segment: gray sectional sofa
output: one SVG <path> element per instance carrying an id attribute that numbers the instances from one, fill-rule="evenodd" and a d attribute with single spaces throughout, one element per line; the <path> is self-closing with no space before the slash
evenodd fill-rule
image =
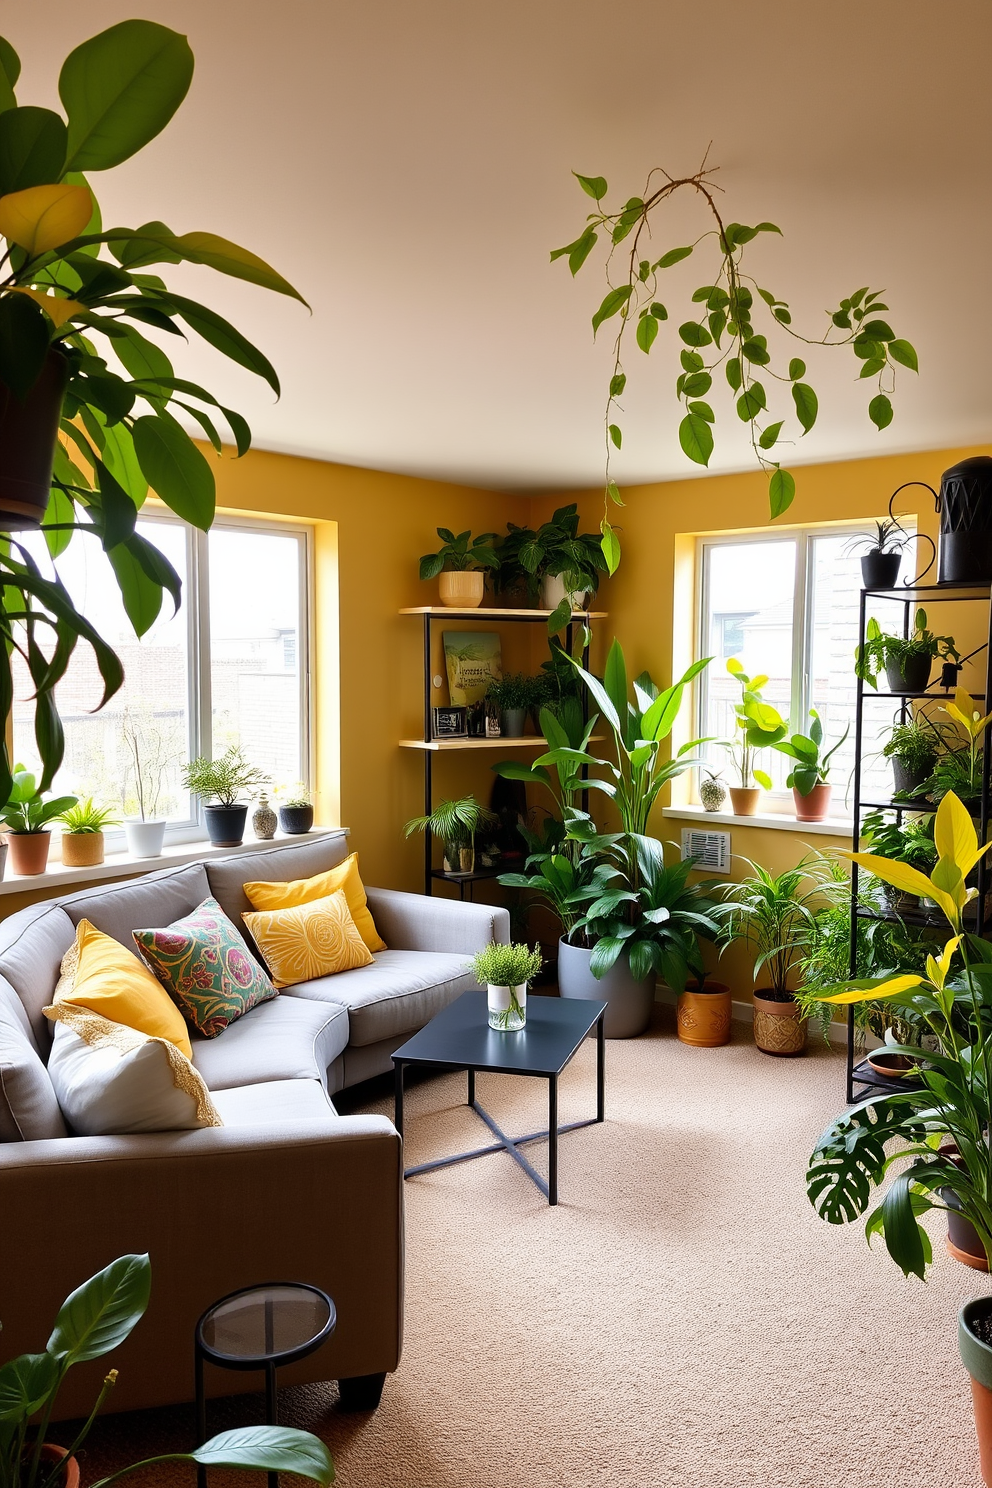
<path id="1" fill-rule="evenodd" d="M 192 1332 L 200 1312 L 226 1292 L 261 1281 L 304 1280 L 327 1289 L 337 1302 L 338 1329 L 320 1351 L 280 1374 L 280 1385 L 337 1378 L 344 1405 L 374 1404 L 384 1374 L 398 1366 L 402 1338 L 403 1226 L 401 1142 L 384 1116 L 338 1116 L 330 1099 L 336 1091 L 390 1069 L 393 1050 L 465 989 L 476 985 L 465 963 L 475 949 L 510 937 L 506 910 L 368 888 L 369 906 L 387 948 L 368 966 L 284 989 L 209 1040 L 193 1036 L 193 1058 L 223 1118 L 224 1126 L 192 1131 L 101 1137 L 74 1136 L 66 1127 L 45 1067 L 52 1027 L 43 1016 L 81 917 L 133 950 L 132 929 L 170 924 L 211 894 L 240 928 L 244 881 L 306 878 L 340 863 L 350 850 L 343 832 L 241 855 L 177 867 L 40 903 L 0 921 L 0 1357 L 42 1349 L 56 1308 L 67 1291 L 121 1253 L 148 1250 L 152 1261 L 152 1300 L 146 1316 L 112 1361 L 121 1370 L 111 1408 L 132 1409 L 192 1399 Z M 74 1369 L 58 1406 L 61 1419 L 89 1410 L 107 1362 Z M 210 1394 L 261 1388 L 254 1376 L 226 1373 L 207 1379 Z"/>

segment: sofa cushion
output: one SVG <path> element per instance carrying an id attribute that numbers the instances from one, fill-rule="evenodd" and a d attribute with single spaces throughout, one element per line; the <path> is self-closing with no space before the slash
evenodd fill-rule
<path id="1" fill-rule="evenodd" d="M 91 1010 L 116 1024 L 122 1024 L 150 1036 L 170 1039 L 188 1060 L 192 1056 L 189 1035 L 182 1013 L 151 971 L 113 937 L 100 932 L 84 918 L 77 925 L 75 942 L 63 958 L 62 973 L 55 992 L 54 1002 Z"/>
<path id="2" fill-rule="evenodd" d="M 131 953 L 137 955 L 132 937 L 133 930 L 140 927 L 166 925 L 195 909 L 210 892 L 203 863 L 193 863 L 178 868 L 163 870 L 113 886 L 102 886 L 70 896 L 61 902 L 74 926 L 84 917 L 97 928 L 125 945 Z"/>
<path id="3" fill-rule="evenodd" d="M 76 939 L 74 924 L 59 903 L 45 902 L 16 913 L 0 924 L 0 973 L 13 988 L 25 1010 L 36 1047 L 46 1059 L 51 1042 L 51 1029 L 44 1018 L 43 1009 L 52 1002 L 63 958 Z"/>
<path id="4" fill-rule="evenodd" d="M 310 877 L 339 865 L 348 856 L 347 839 L 343 832 L 311 839 L 305 838 L 295 844 L 272 850 L 214 860 L 205 865 L 210 891 L 236 925 L 241 923 L 241 915 L 252 908 L 242 887 L 246 881 L 286 881 Z"/>
<path id="5" fill-rule="evenodd" d="M 193 1038 L 193 1062 L 212 1092 L 263 1082 L 299 1079 L 326 1081 L 327 1070 L 348 1043 L 349 1027 L 347 1012 L 341 1005 L 279 997 L 258 1005 L 227 1028 L 215 1039 Z"/>
<path id="6" fill-rule="evenodd" d="M 262 880 L 245 882 L 244 891 L 254 911 L 278 910 L 311 903 L 340 890 L 344 891 L 352 918 L 365 945 L 372 952 L 386 950 L 386 944 L 379 935 L 368 907 L 366 891 L 359 872 L 357 853 L 352 853 L 337 867 L 311 877 L 287 882 Z"/>
<path id="7" fill-rule="evenodd" d="M 285 908 L 246 912 L 243 919 L 271 974 L 275 986 L 279 988 L 373 964 L 373 958 L 352 917 L 344 890 L 339 889 L 325 897 Z"/>
<path id="8" fill-rule="evenodd" d="M 312 1119 L 326 1119 L 337 1114 L 321 1083 L 316 1080 L 293 1079 L 271 1081 L 217 1092 L 213 1099 L 225 1126 L 247 1126 L 282 1121 L 296 1121 Z"/>
<path id="9" fill-rule="evenodd" d="M 135 929 L 132 936 L 143 958 L 193 1027 L 206 1037 L 215 1037 L 256 1005 L 278 995 L 268 975 L 250 953 L 240 932 L 209 895 L 193 912 L 161 928 Z"/>
<path id="10" fill-rule="evenodd" d="M 42 1140 L 66 1137 L 66 1128 L 49 1075 L 33 1041 L 26 1013 L 15 991 L 5 979 L 0 978 L 0 1141 Z"/>
<path id="11" fill-rule="evenodd" d="M 388 950 L 374 955 L 374 965 L 284 988 L 281 1000 L 306 999 L 347 1006 L 350 1026 L 350 1043 L 357 1047 L 418 1030 L 464 991 L 478 986 L 464 954 Z"/>

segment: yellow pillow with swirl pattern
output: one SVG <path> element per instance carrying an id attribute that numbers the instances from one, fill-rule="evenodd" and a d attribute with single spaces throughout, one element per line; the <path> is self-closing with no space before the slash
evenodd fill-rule
<path id="1" fill-rule="evenodd" d="M 280 988 L 375 963 L 374 959 L 364 942 L 350 913 L 343 888 L 323 898 L 284 909 L 243 913 L 242 917 L 266 962 L 275 987 Z"/>

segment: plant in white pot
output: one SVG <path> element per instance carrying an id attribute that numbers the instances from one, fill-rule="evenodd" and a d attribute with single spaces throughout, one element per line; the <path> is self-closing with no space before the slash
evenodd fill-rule
<path id="1" fill-rule="evenodd" d="M 138 718 L 129 708 L 125 708 L 121 720 L 121 736 L 124 747 L 124 778 L 122 786 L 122 798 L 124 810 L 124 828 L 129 855 L 136 858 L 159 857 L 162 853 L 167 822 L 159 809 L 168 771 L 179 759 L 180 753 L 163 731 L 148 720 Z"/>
<path id="2" fill-rule="evenodd" d="M 239 795 L 248 794 L 269 783 L 271 778 L 263 771 L 247 762 L 240 747 L 232 745 L 218 760 L 212 760 L 202 756 L 191 761 L 183 770 L 183 784 L 204 803 L 204 812 L 210 843 L 215 846 L 236 846 L 242 843 L 249 804 L 238 802 Z"/>
<path id="3" fill-rule="evenodd" d="M 485 570 L 498 570 L 499 562 L 494 546 L 497 534 L 490 532 L 473 538 L 469 529 L 456 536 L 451 530 L 439 527 L 435 530 L 442 541 L 442 546 L 436 553 L 424 555 L 420 560 L 419 574 L 422 581 L 439 577 L 439 595 L 442 605 L 454 608 L 476 608 L 481 605 L 484 594 Z"/>
<path id="4" fill-rule="evenodd" d="M 518 1031 L 526 1025 L 527 985 L 542 968 L 542 956 L 538 945 L 532 949 L 524 943 L 504 944 L 492 943 L 473 957 L 472 968 L 479 984 L 487 986 L 489 1027 L 499 1031 Z"/>

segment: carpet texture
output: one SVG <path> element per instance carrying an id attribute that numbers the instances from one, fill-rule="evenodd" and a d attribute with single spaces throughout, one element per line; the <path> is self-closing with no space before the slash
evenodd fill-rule
<path id="1" fill-rule="evenodd" d="M 374 1416 L 338 1417 L 333 1385 L 283 1392 L 283 1421 L 316 1430 L 332 1448 L 342 1488 L 790 1488 L 980 1488 L 968 1382 L 955 1350 L 956 1310 L 990 1284 L 945 1255 L 939 1219 L 933 1225 L 937 1259 L 928 1285 L 904 1280 L 882 1251 L 869 1251 L 858 1226 L 832 1228 L 816 1218 L 804 1195 L 803 1173 L 814 1138 L 843 1105 L 842 1058 L 819 1044 L 804 1060 L 762 1056 L 737 1024 L 732 1045 L 712 1051 L 679 1045 L 670 1009 L 658 1007 L 655 1028 L 642 1039 L 607 1044 L 607 1121 L 560 1139 L 560 1206 L 553 1210 L 507 1155 L 499 1154 L 413 1179 L 407 1185 L 408 1286 L 405 1355 Z M 414 1083 L 406 1107 L 409 1164 L 485 1143 L 485 1130 L 464 1106 L 464 1076 Z M 187 1448 L 192 1410 L 176 1408 L 100 1423 L 83 1465 L 84 1483 L 140 1453 Z M 479 1098 L 510 1133 L 536 1129 L 545 1122 L 544 1085 L 508 1077 L 479 1077 Z M 594 1114 L 595 1050 L 590 1042 L 561 1079 L 562 1122 Z M 212 1430 L 259 1419 L 257 1398 L 213 1405 Z M 142 1479 L 148 1483 L 189 1482 L 187 1472 L 159 1468 Z M 224 1482 L 262 1483 L 248 1474 L 224 1474 Z M 545 1148 L 535 1143 L 531 1159 L 545 1172 Z M 367 1109 L 391 1110 L 385 1098 Z"/>

